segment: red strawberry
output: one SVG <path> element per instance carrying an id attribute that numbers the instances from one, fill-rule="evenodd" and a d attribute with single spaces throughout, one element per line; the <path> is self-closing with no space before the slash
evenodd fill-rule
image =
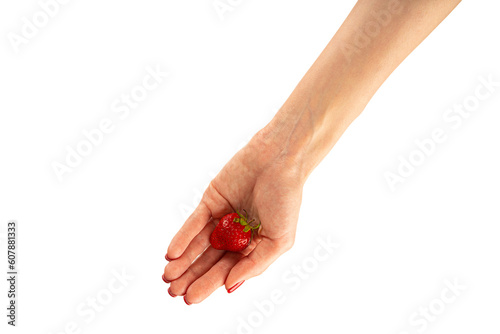
<path id="1" fill-rule="evenodd" d="M 260 224 L 255 224 L 253 219 L 249 222 L 247 216 L 243 216 L 238 212 L 225 215 L 219 222 L 210 236 L 210 244 L 216 249 L 237 252 L 243 250 L 250 244 L 253 231 L 259 228 Z"/>

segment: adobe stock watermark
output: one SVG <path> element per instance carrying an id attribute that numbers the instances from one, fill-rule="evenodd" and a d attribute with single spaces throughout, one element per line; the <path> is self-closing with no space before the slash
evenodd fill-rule
<path id="1" fill-rule="evenodd" d="M 185 221 L 200 203 L 204 192 L 210 183 L 210 181 L 216 177 L 217 173 L 213 170 L 208 172 L 208 179 L 206 179 L 201 188 L 195 187 L 194 186 L 193 191 L 194 195 L 191 204 L 179 203 L 178 208 L 182 218 Z M 255 134 L 251 134 L 246 137 L 235 146 L 235 153 L 242 149 L 250 142 L 254 135 Z M 267 111 L 270 119 L 272 119 L 280 108 L 279 106 L 271 106 Z"/>
<path id="2" fill-rule="evenodd" d="M 195 187 L 194 186 L 193 191 L 194 195 L 190 204 L 183 203 L 179 203 L 178 207 L 182 220 L 185 221 L 191 214 L 200 203 L 204 193 L 211 181 L 216 177 L 217 173 L 213 170 L 208 172 L 208 179 L 205 180 L 201 188 Z M 235 153 L 242 149 L 250 142 L 254 135 L 252 134 L 246 137 L 235 146 Z M 277 106 L 271 106 L 267 111 L 269 114 L 270 120 L 276 115 L 276 110 L 281 109 Z"/>
<path id="3" fill-rule="evenodd" d="M 281 279 L 282 283 L 280 286 L 285 288 L 278 288 L 274 289 L 270 292 L 269 297 L 259 301 L 255 300 L 253 303 L 255 309 L 244 316 L 238 316 L 237 319 L 236 331 L 233 333 L 242 334 L 253 334 L 256 328 L 260 327 L 264 324 L 265 320 L 273 315 L 277 307 L 285 302 L 287 294 L 298 290 L 302 285 L 306 281 L 317 271 L 321 264 L 332 257 L 340 246 L 340 244 L 332 240 L 330 236 L 325 237 L 316 237 L 317 244 L 310 255 L 303 258 L 299 264 L 294 264 L 282 274 Z M 223 334 L 230 334 L 228 331 Z"/>
<path id="4" fill-rule="evenodd" d="M 19 32 L 7 32 L 7 38 L 16 54 L 20 52 L 20 48 L 22 45 L 26 45 L 38 35 L 42 29 L 48 25 L 52 19 L 58 16 L 61 8 L 72 0 L 39 0 L 38 3 L 39 8 L 29 17 L 21 16 L 21 26 Z"/>
<path id="5" fill-rule="evenodd" d="M 213 1 L 212 5 L 220 20 L 224 20 L 226 14 L 232 12 L 242 4 L 244 0 L 216 0 L 214 1 Z"/>
<path id="6" fill-rule="evenodd" d="M 187 219 L 199 204 L 201 201 L 205 190 L 213 179 L 215 178 L 217 173 L 213 171 L 208 171 L 208 177 L 209 177 L 203 185 L 201 189 L 197 187 L 194 187 L 193 190 L 194 195 L 191 204 L 179 203 L 178 208 L 181 215 L 182 220 L 187 220 Z M 237 147 L 236 151 L 238 151 L 244 147 L 251 140 L 252 136 L 248 136 L 245 140 L 241 141 Z"/>
<path id="7" fill-rule="evenodd" d="M 423 333 L 445 313 L 458 298 L 468 287 L 459 282 L 455 277 L 453 281 L 446 279 L 442 282 L 444 286 L 439 295 L 432 299 L 425 305 L 418 307 L 419 308 L 408 317 L 408 328 L 397 333 L 400 334 L 406 334 Z"/>
<path id="8" fill-rule="evenodd" d="M 208 186 L 212 179 L 217 175 L 213 171 L 209 171 L 211 172 L 208 172 L 209 179 L 204 185 L 202 189 L 198 188 L 199 187 L 194 187 L 193 190 L 194 195 L 191 204 L 179 203 L 178 208 L 181 215 L 182 220 L 186 222 L 187 219 L 196 208 L 198 206 L 202 199 L 205 190 Z"/>
<path id="9" fill-rule="evenodd" d="M 74 146 L 67 145 L 64 159 L 60 161 L 55 160 L 51 162 L 51 166 L 58 180 L 63 183 L 65 175 L 74 171 L 74 169 L 81 165 L 84 159 L 92 154 L 95 148 L 102 145 L 106 137 L 114 131 L 118 122 L 127 119 L 133 110 L 137 109 L 146 98 L 163 83 L 168 73 L 161 70 L 158 64 L 156 67 L 146 66 L 145 71 L 146 73 L 141 82 L 132 87 L 127 93 L 123 93 L 112 102 L 110 106 L 111 112 L 117 115 L 118 120 L 114 121 L 111 117 L 105 117 L 96 123 L 95 127 L 88 129 L 83 129 L 80 139 Z"/>
<path id="10" fill-rule="evenodd" d="M 457 130 L 463 125 L 464 121 L 470 118 L 481 107 L 481 103 L 488 99 L 495 94 L 500 86 L 500 81 L 495 81 L 491 73 L 488 77 L 480 76 L 478 78 L 479 83 L 471 94 L 465 97 L 460 103 L 456 103 L 451 107 L 445 110 L 442 115 L 443 126 L 434 127 L 428 136 L 414 141 L 415 146 L 407 155 L 398 155 L 398 162 L 395 171 L 384 171 L 384 177 L 391 191 L 395 191 L 397 186 L 406 182 L 406 180 L 414 174 L 418 168 L 424 164 L 438 149 L 439 145 L 447 141 L 451 132 Z"/>
<path id="11" fill-rule="evenodd" d="M 121 271 L 112 270 L 111 273 L 112 277 L 101 289 L 89 296 L 83 301 L 78 304 L 75 309 L 75 315 L 73 319 L 65 323 L 62 328 L 54 332 L 50 332 L 47 334 L 80 334 L 84 332 L 84 327 L 87 326 L 98 318 L 98 315 L 107 309 L 109 309 L 111 304 L 118 294 L 122 293 L 134 278 L 134 276 L 132 276 L 126 272 L 125 268 L 122 268 Z"/>
<path id="12" fill-rule="evenodd" d="M 385 28 L 392 22 L 393 18 L 402 13 L 404 5 L 400 0 L 392 0 L 387 3 L 386 9 L 374 10 L 370 12 L 372 19 L 363 24 L 362 28 L 358 29 L 352 40 L 342 42 L 340 46 L 343 54 L 349 63 L 354 55 L 361 54 L 363 49 L 369 46 L 373 41 L 373 39 L 380 35 L 381 31 Z"/>

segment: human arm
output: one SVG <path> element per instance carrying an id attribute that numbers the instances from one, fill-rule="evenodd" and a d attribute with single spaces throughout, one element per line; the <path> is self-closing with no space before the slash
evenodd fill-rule
<path id="1" fill-rule="evenodd" d="M 432 31 L 458 4 L 460 0 L 359 0 L 341 27 L 268 125 L 258 132 L 247 145 L 234 156 L 214 179 L 205 192 L 200 204 L 172 240 L 167 255 L 173 260 L 165 267 L 164 276 L 167 281 L 171 281 L 170 292 L 175 295 L 184 295 L 187 303 L 200 303 L 223 284 L 229 292 L 242 281 L 260 274 L 282 254 L 291 248 L 294 242 L 303 186 L 310 174 L 332 148 L 347 128 L 362 111 L 377 90 L 392 72 Z M 243 208 L 262 222 L 262 227 L 248 248 L 238 253 L 216 250 L 209 245 L 209 237 L 218 221 L 223 215 Z M 360 31 L 365 31 L 368 37 L 360 44 Z M 373 13 L 388 13 L 385 21 Z"/>

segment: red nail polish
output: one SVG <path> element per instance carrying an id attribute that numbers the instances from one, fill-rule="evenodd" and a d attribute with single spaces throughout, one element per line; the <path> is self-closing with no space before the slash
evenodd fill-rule
<path id="1" fill-rule="evenodd" d="M 168 254 L 166 254 L 165 257 L 166 260 L 170 262 L 171 261 L 178 259 L 179 258 L 176 258 L 172 259 L 168 257 Z"/>
<path id="2" fill-rule="evenodd" d="M 191 303 L 190 303 L 186 300 L 186 296 L 183 297 L 183 298 L 185 302 L 187 305 L 191 305 Z"/>
<path id="3" fill-rule="evenodd" d="M 178 296 L 172 293 L 170 288 L 168 288 L 168 292 L 170 296 L 174 298 Z"/>
<path id="4" fill-rule="evenodd" d="M 228 293 L 232 293 L 233 292 L 246 281 L 244 280 L 242 281 L 241 281 L 237 283 L 229 289 L 227 291 Z"/>
<path id="5" fill-rule="evenodd" d="M 165 274 L 162 274 L 162 278 L 165 283 L 169 283 L 172 281 L 167 280 L 164 275 Z"/>

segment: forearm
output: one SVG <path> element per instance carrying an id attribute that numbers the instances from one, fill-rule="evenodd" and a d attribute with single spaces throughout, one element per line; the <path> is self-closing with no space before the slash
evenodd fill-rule
<path id="1" fill-rule="evenodd" d="M 273 119 L 259 134 L 262 140 L 268 143 L 278 155 L 299 164 L 300 176 L 304 181 L 335 144 L 346 129 L 363 110 L 373 95 L 392 72 L 433 30 L 458 4 L 461 0 L 359 0 L 341 27 Z"/>

